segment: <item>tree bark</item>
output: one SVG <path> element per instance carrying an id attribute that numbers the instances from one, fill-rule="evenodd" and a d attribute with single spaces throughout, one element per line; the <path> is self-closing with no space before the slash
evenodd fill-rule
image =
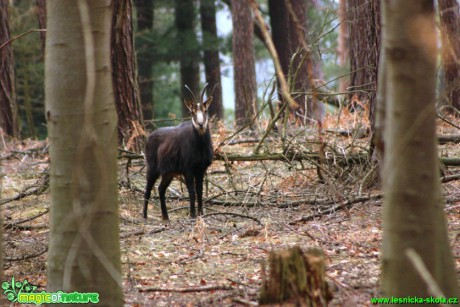
<path id="1" fill-rule="evenodd" d="M 340 23 L 338 30 L 338 45 L 337 49 L 338 59 L 338 65 L 345 70 L 349 66 L 348 61 L 349 61 L 348 30 L 347 0 L 339 0 L 339 6 L 337 15 Z M 347 89 L 349 84 L 346 78 L 339 78 L 339 92 L 344 94 Z"/>
<path id="2" fill-rule="evenodd" d="M 0 128 L 8 135 L 15 137 L 19 137 L 19 131 L 18 112 L 16 102 L 14 80 L 15 80 L 14 61 L 11 44 L 8 44 L 0 49 Z M 8 22 L 9 2 L 7 1 L 0 1 L 0 45 L 4 43 L 10 39 L 9 20 Z"/>
<path id="3" fill-rule="evenodd" d="M 446 297 L 459 297 L 456 272 L 449 244 L 440 188 L 439 161 L 437 156 L 435 118 L 435 97 L 437 42 L 433 0 L 407 0 L 403 1 L 383 1 L 384 23 L 384 46 L 387 66 L 385 142 L 385 157 L 383 173 L 384 202 L 383 217 L 382 293 L 387 297 L 403 297 L 410 296 L 425 297 L 434 296 L 407 254 L 408 250 L 413 249 L 421 258 L 424 264 Z"/>
<path id="4" fill-rule="evenodd" d="M 367 102 L 369 107 L 369 118 L 371 125 L 371 130 L 373 133 L 375 126 L 375 103 L 377 87 L 378 67 L 380 48 L 380 0 L 348 0 L 349 28 L 349 38 L 350 68 L 351 72 L 350 83 L 350 99 L 352 102 L 351 108 L 357 107 L 356 103 L 353 103 L 356 99 L 362 102 Z"/>
<path id="5" fill-rule="evenodd" d="M 200 59 L 199 48 L 195 30 L 196 17 L 194 2 L 193 0 L 175 0 L 175 22 L 177 29 L 177 46 L 180 46 L 179 54 L 180 60 L 181 95 L 181 101 L 184 101 L 185 97 L 192 98 L 190 93 L 185 87 L 186 84 L 195 96 L 195 97 L 199 97 L 200 91 L 200 86 L 199 63 Z M 189 116 L 189 111 L 184 103 L 181 103 L 182 109 L 182 115 L 185 117 Z"/>
<path id="6" fill-rule="evenodd" d="M 50 147 L 50 174 L 51 206 L 49 246 L 47 269 L 49 292 L 61 290 L 65 292 L 98 292 L 101 306 L 119 306 L 123 305 L 119 238 L 117 190 L 117 166 L 116 155 L 117 133 L 117 118 L 113 96 L 110 55 L 110 41 L 112 5 L 110 0 L 47 1 L 47 31 L 45 70 L 46 110 Z"/>
<path id="7" fill-rule="evenodd" d="M 203 37 L 204 62 L 206 78 L 206 82 L 210 85 L 208 89 L 208 96 L 213 95 L 213 101 L 209 108 L 209 115 L 219 120 L 223 119 L 223 110 L 222 95 L 221 78 L 217 31 L 216 22 L 216 9 L 214 0 L 200 0 L 200 12 Z"/>
<path id="8" fill-rule="evenodd" d="M 136 40 L 137 58 L 137 64 L 141 104 L 143 120 L 153 120 L 153 103 L 154 105 L 153 88 L 154 84 L 153 79 L 153 60 L 150 55 L 152 47 L 148 40 L 143 39 L 143 36 L 149 34 L 153 27 L 154 15 L 154 0 L 133 0 L 136 7 L 137 17 L 137 30 L 140 34 Z"/>
<path id="9" fill-rule="evenodd" d="M 118 117 L 118 142 L 120 146 L 126 147 L 126 149 L 140 152 L 142 147 L 141 140 L 143 136 L 141 108 L 140 104 L 139 89 L 136 72 L 133 39 L 132 14 L 132 7 L 130 1 L 118 0 L 113 0 L 113 7 L 111 45 L 111 56 L 113 85 L 115 101 Z"/>
<path id="10" fill-rule="evenodd" d="M 38 23 L 39 29 L 46 29 L 46 0 L 36 0 Z M 41 43 L 43 55 L 44 55 L 45 51 L 46 32 L 41 30 L 40 35 Z"/>
<path id="11" fill-rule="evenodd" d="M 250 124 L 256 113 L 257 107 L 256 98 L 257 100 L 255 69 L 253 38 L 253 18 L 249 1 L 232 1 L 232 13 L 233 35 L 232 45 L 233 53 L 234 75 L 235 101 L 235 117 L 237 126 L 241 127 Z"/>
<path id="12" fill-rule="evenodd" d="M 312 54 L 307 42 L 308 25 L 307 20 L 307 13 L 309 2 L 302 0 L 295 0 L 283 1 L 269 0 L 269 8 L 273 40 L 280 59 L 281 66 L 286 77 L 289 81 L 290 88 L 292 95 L 300 107 L 297 109 L 291 109 L 292 114 L 299 124 L 306 124 L 317 121 L 321 121 L 322 115 L 322 109 L 319 105 L 315 93 L 309 100 L 306 93 L 313 85 L 313 81 L 316 77 Z"/>
<path id="13" fill-rule="evenodd" d="M 262 284 L 259 302 L 261 305 L 284 304 L 295 306 L 327 306 L 328 301 L 332 300 L 332 296 L 325 278 L 325 269 L 324 256 L 322 251 L 317 249 L 311 249 L 304 253 L 298 245 L 286 251 L 278 252 L 271 252 L 269 258 L 270 278 L 265 277 L 266 271 L 263 269 L 262 275 Z"/>
<path id="14" fill-rule="evenodd" d="M 460 57 L 460 41 L 459 37 L 460 31 L 460 18 L 459 5 L 456 0 L 438 0 L 439 12 L 441 24 L 442 46 L 442 54 L 444 75 L 445 83 L 444 94 L 447 99 L 448 104 L 455 108 L 458 111 L 450 113 L 460 116 L 460 65 L 459 61 Z"/>

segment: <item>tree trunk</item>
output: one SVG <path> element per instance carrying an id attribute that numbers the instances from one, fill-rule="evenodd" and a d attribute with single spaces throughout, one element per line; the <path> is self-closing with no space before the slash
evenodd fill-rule
<path id="1" fill-rule="evenodd" d="M 353 103 L 356 99 L 369 105 L 369 117 L 371 125 L 371 131 L 374 131 L 375 123 L 375 100 L 377 88 L 378 65 L 380 50 L 380 0 L 348 0 L 350 59 L 350 68 L 351 72 L 350 83 L 350 99 L 352 102 L 352 108 L 357 107 L 356 103 Z"/>
<path id="2" fill-rule="evenodd" d="M 16 102 L 14 82 L 15 78 L 14 72 L 14 59 L 11 44 L 8 44 L 0 49 L 0 128 L 8 135 L 15 137 L 19 137 L 19 133 L 18 112 Z M 9 3 L 8 1 L 0 1 L 0 45 L 4 43 L 10 39 L 9 23 L 8 19 Z"/>
<path id="3" fill-rule="evenodd" d="M 348 43 L 349 38 L 348 35 L 348 25 L 347 6 L 346 4 L 347 0 L 339 0 L 338 17 L 340 23 L 338 30 L 338 45 L 337 49 L 338 57 L 338 64 L 345 72 L 348 65 L 349 56 Z M 339 92 L 344 94 L 347 89 L 349 84 L 346 78 L 339 78 Z"/>
<path id="4" fill-rule="evenodd" d="M 420 256 L 424 265 L 446 297 L 459 297 L 456 271 L 448 241 L 446 220 L 444 215 L 439 176 L 439 161 L 437 155 L 435 117 L 435 97 L 437 42 L 433 0 L 406 0 L 404 1 L 383 1 L 384 23 L 383 45 L 387 65 L 386 78 L 386 92 L 385 155 L 383 177 L 384 194 L 383 225 L 382 286 L 383 295 L 387 297 L 422 297 L 437 296 L 426 283 L 408 256 L 408 252 L 412 249 Z"/>
<path id="5" fill-rule="evenodd" d="M 380 0 L 347 0 L 349 25 L 349 38 L 350 68 L 351 72 L 349 89 L 350 88 L 351 109 L 358 107 L 356 100 L 360 102 L 367 103 L 369 111 L 369 118 L 371 129 L 371 141 L 370 148 L 372 156 L 376 145 L 375 131 L 376 121 L 376 106 L 377 86 L 380 50 L 381 33 L 380 18 Z"/>
<path id="6" fill-rule="evenodd" d="M 139 34 L 136 40 L 136 50 L 138 50 L 137 59 L 137 64 L 139 83 L 143 120 L 147 121 L 153 119 L 153 103 L 154 105 L 153 88 L 154 84 L 153 79 L 153 60 L 150 55 L 152 47 L 150 42 L 142 37 L 152 31 L 154 16 L 154 0 L 134 0 L 137 13 L 137 30 Z"/>
<path id="7" fill-rule="evenodd" d="M 140 141 L 143 137 L 142 120 L 141 116 L 139 90 L 136 73 L 133 41 L 132 14 L 132 7 L 130 1 L 118 0 L 113 1 L 112 31 L 111 38 L 111 52 L 112 70 L 113 86 L 116 106 L 118 117 L 118 142 L 120 146 L 124 146 L 129 150 L 140 152 L 142 145 Z"/>
<path id="8" fill-rule="evenodd" d="M 110 0 L 83 1 L 47 1 L 47 30 L 45 73 L 46 108 L 50 147 L 50 174 L 51 206 L 48 262 L 47 266 L 48 282 L 48 290 L 54 292 L 61 290 L 65 292 L 98 292 L 101 306 L 119 306 L 123 305 L 119 239 L 117 189 L 117 162 L 116 158 L 117 134 L 117 118 L 113 96 L 110 55 L 110 40 L 112 9 Z"/>
<path id="9" fill-rule="evenodd" d="M 39 29 L 46 29 L 46 0 L 36 0 L 38 23 Z M 47 32 L 44 31 L 40 32 L 41 45 L 43 54 L 44 56 L 45 50 L 46 33 Z"/>
<path id="10" fill-rule="evenodd" d="M 255 115 L 257 107 L 256 98 L 257 100 L 255 69 L 253 38 L 253 19 L 249 1 L 232 1 L 232 13 L 233 35 L 232 45 L 233 53 L 234 75 L 235 99 L 235 117 L 237 126 L 241 127 L 250 123 Z"/>
<path id="11" fill-rule="evenodd" d="M 315 121 L 320 121 L 322 117 L 322 112 L 314 95 L 309 100 L 305 92 L 313 86 L 313 81 L 316 77 L 312 54 L 307 42 L 307 17 L 308 3 L 303 0 L 297 0 L 281 1 L 269 0 L 269 8 L 273 40 L 278 53 L 283 71 L 289 81 L 290 89 L 293 96 L 300 107 L 296 110 L 290 109 L 299 124 L 306 124 Z"/>
<path id="12" fill-rule="evenodd" d="M 219 44 L 218 42 L 216 22 L 216 9 L 214 0 L 200 0 L 200 7 L 201 23 L 203 35 L 204 63 L 205 67 L 206 81 L 210 86 L 208 89 L 208 96 L 213 95 L 213 101 L 209 108 L 209 113 L 211 117 L 214 117 L 218 120 L 223 119 L 223 111 L 222 94 L 221 79 L 220 64 L 218 48 Z M 214 90 L 211 94 L 211 92 L 214 87 Z"/>
<path id="13" fill-rule="evenodd" d="M 456 0 L 438 0 L 439 12 L 441 24 L 442 43 L 443 47 L 442 50 L 443 66 L 445 83 L 444 94 L 447 99 L 449 105 L 458 110 L 451 113 L 460 116 L 460 65 L 459 61 L 460 57 L 460 41 L 459 37 L 460 31 L 460 18 L 459 5 Z"/>
<path id="14" fill-rule="evenodd" d="M 175 0 L 175 22 L 177 29 L 177 46 L 180 46 L 179 54 L 180 60 L 181 92 L 181 101 L 188 97 L 192 96 L 185 87 L 186 84 L 195 96 L 199 98 L 200 90 L 199 59 L 200 60 L 199 48 L 195 30 L 196 17 L 195 13 L 194 0 Z M 182 115 L 185 117 L 189 116 L 189 111 L 184 103 L 181 103 L 182 109 Z"/>
<path id="15" fill-rule="evenodd" d="M 297 246 L 286 251 L 280 252 L 271 252 L 269 256 L 269 267 L 270 277 L 266 278 L 264 268 L 262 272 L 262 284 L 259 301 L 261 305 L 268 305 L 277 304 L 297 306 L 327 306 L 328 301 L 332 300 L 332 296 L 325 278 L 325 269 L 324 256 L 322 251 L 317 249 L 312 249 L 304 252 Z"/>

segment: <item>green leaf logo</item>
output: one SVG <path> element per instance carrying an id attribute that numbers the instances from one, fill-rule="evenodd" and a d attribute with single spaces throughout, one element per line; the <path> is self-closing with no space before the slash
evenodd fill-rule
<path id="1" fill-rule="evenodd" d="M 17 302 L 19 294 L 22 293 L 34 293 L 37 288 L 38 287 L 34 285 L 29 283 L 28 280 L 24 280 L 23 282 L 17 281 L 16 282 L 13 275 L 10 282 L 6 281 L 5 280 L 2 284 L 3 293 L 10 302 Z"/>

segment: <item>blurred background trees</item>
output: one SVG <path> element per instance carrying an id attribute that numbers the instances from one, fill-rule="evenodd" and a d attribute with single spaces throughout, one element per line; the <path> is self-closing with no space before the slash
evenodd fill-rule
<path id="1" fill-rule="evenodd" d="M 245 106 L 242 114 L 252 114 L 268 100 L 282 101 L 277 91 L 271 93 L 271 84 L 276 83 L 272 61 L 261 38 L 259 27 L 255 26 L 252 40 L 253 51 L 255 78 L 255 97 L 238 98 L 239 92 L 249 83 L 240 79 L 249 77 L 248 73 L 242 71 L 253 64 L 234 69 L 240 58 L 235 52 L 233 42 L 251 31 L 232 31 L 232 0 L 197 0 L 177 1 L 155 0 L 134 0 L 129 2 L 131 9 L 120 22 L 127 20 L 132 29 L 118 34 L 120 47 L 133 42 L 133 54 L 127 56 L 132 71 L 124 82 L 136 84 L 138 98 L 122 101 L 140 105 L 141 111 L 132 115 L 129 120 L 137 120 L 150 130 L 157 126 L 174 124 L 174 120 L 185 117 L 182 100 L 189 93 L 183 89 L 186 83 L 196 95 L 205 82 L 211 83 L 207 94 L 215 96 L 210 115 L 225 121 L 226 126 L 233 126 L 235 119 L 235 102 L 241 101 Z M 282 1 L 260 0 L 258 4 L 279 55 L 284 72 L 288 79 L 293 96 L 301 106 L 300 110 L 291 110 L 293 123 L 302 124 L 313 124 L 321 120 L 325 113 L 335 109 L 339 102 L 369 109 L 369 118 L 373 129 L 380 40 L 380 13 L 378 0 L 357 1 L 353 0 L 296 0 Z M 13 56 L 2 56 L 2 65 L 15 65 L 13 70 L 2 69 L 2 80 L 12 79 L 11 88 L 2 87 L 2 97 L 12 97 L 9 102 L 2 98 L 2 106 L 8 103 L 14 107 L 2 115 L 0 123 L 17 116 L 16 130 L 2 128 L 9 135 L 42 139 L 46 137 L 44 111 L 43 68 L 44 32 L 26 34 L 2 48 L 2 54 Z M 442 100 L 453 107 L 458 107 L 458 44 L 458 2 L 453 0 L 438 0 L 438 10 L 444 50 L 438 85 Z M 11 38 L 33 29 L 45 27 L 45 0 L 27 1 L 2 2 L 2 31 L 9 29 Z M 5 34 L 2 38 L 2 44 L 10 37 Z M 263 111 L 262 116 L 269 116 L 267 111 Z M 125 144 L 130 137 L 125 133 Z M 115 20 L 112 26 L 117 29 Z"/>

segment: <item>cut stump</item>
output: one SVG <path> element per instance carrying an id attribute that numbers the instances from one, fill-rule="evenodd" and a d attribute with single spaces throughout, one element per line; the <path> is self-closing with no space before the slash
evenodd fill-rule
<path id="1" fill-rule="evenodd" d="M 271 252 L 269 256 L 269 277 L 266 276 L 265 267 L 262 265 L 262 284 L 259 301 L 260 305 L 274 305 L 281 304 L 284 306 L 327 306 L 328 302 L 333 298 L 325 278 L 325 268 L 323 252 L 319 249 L 310 249 L 304 253 L 298 245 L 286 251 L 276 252 Z"/>

